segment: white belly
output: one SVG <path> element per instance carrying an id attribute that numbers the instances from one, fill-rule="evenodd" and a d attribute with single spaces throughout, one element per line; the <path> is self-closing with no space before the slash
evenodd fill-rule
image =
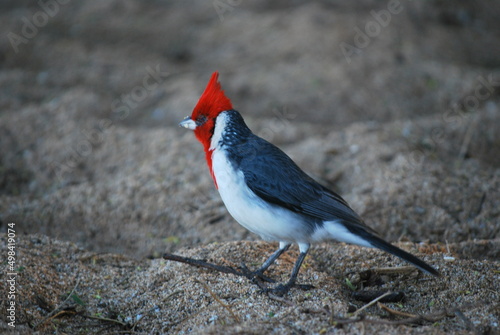
<path id="1" fill-rule="evenodd" d="M 228 211 L 236 221 L 247 229 L 259 235 L 266 240 L 271 240 L 284 241 L 293 243 L 308 242 L 311 233 L 308 229 L 308 226 L 299 215 L 281 207 L 270 205 L 253 193 L 247 186 L 244 180 L 243 173 L 235 171 L 221 150 L 216 149 L 213 153 L 212 158 L 212 166 L 220 195 Z"/>

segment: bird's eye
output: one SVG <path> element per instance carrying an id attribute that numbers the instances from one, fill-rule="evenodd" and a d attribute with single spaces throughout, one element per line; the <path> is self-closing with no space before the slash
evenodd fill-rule
<path id="1" fill-rule="evenodd" d="M 201 126 L 207 121 L 207 117 L 202 115 L 200 116 L 198 116 L 196 120 L 196 124 L 197 126 Z"/>

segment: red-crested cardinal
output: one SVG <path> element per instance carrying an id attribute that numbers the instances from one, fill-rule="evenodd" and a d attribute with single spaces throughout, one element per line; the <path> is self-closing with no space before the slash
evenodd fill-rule
<path id="1" fill-rule="evenodd" d="M 301 265 L 312 242 L 332 240 L 354 244 L 366 247 L 375 247 L 401 258 L 427 273 L 438 276 L 438 271 L 420 259 L 388 243 L 379 237 L 376 232 L 367 226 L 358 214 L 353 211 L 342 197 L 318 183 L 299 168 L 290 157 L 274 145 L 252 133 L 245 123 L 240 113 L 233 109 L 231 102 L 225 95 L 218 80 L 218 73 L 214 72 L 192 113 L 180 123 L 182 127 L 193 130 L 197 138 L 203 145 L 209 169 L 215 185 L 227 209 L 234 219 L 244 227 L 260 236 L 265 240 L 279 241 L 279 248 L 263 264 L 261 268 L 251 274 L 255 277 L 263 277 L 264 271 L 294 243 L 298 244 L 300 252 L 288 282 L 277 286 L 273 291 L 283 295 L 294 285 Z"/>

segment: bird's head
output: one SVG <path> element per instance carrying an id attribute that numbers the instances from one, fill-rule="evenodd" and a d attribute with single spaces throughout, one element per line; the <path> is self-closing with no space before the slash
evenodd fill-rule
<path id="1" fill-rule="evenodd" d="M 214 72 L 211 77 L 205 89 L 191 115 L 185 118 L 179 125 L 182 127 L 193 130 L 197 138 L 203 145 L 206 152 L 208 152 L 215 125 L 215 120 L 221 112 L 233 109 L 231 102 L 225 95 L 218 80 L 218 72 Z"/>

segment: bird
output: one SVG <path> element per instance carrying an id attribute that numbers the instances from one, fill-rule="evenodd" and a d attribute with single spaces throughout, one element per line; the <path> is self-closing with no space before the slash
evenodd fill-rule
<path id="1" fill-rule="evenodd" d="M 265 241 L 279 241 L 279 247 L 262 265 L 258 270 L 252 272 L 252 278 L 264 278 L 264 272 L 293 244 L 297 244 L 300 252 L 288 281 L 268 290 L 283 296 L 294 286 L 301 266 L 312 243 L 327 241 L 343 242 L 370 248 L 377 248 L 394 255 L 412 264 L 423 272 L 436 276 L 441 276 L 437 270 L 419 258 L 383 240 L 373 229 L 369 227 L 341 196 L 316 181 L 302 170 L 288 155 L 276 146 L 253 133 L 246 124 L 241 114 L 233 108 L 231 101 L 225 94 L 218 79 L 219 74 L 216 70 L 212 75 L 205 89 L 190 115 L 180 122 L 179 126 L 193 131 L 197 139 L 203 145 L 206 161 L 215 186 L 225 206 L 232 217 L 245 228 L 258 235 Z"/>

